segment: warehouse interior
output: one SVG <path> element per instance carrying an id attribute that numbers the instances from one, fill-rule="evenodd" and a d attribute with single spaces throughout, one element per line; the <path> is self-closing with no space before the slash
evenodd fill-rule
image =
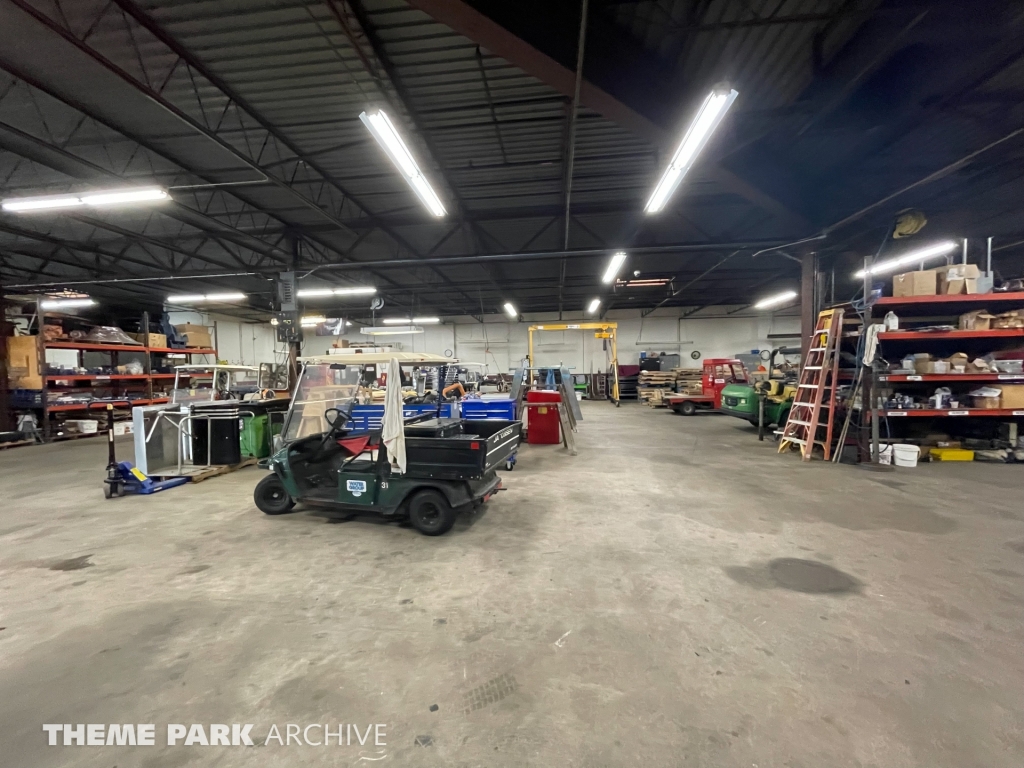
<path id="1" fill-rule="evenodd" d="M 523 0 L 3 0 L 0 4 L 0 491 L 0 737 L 13 765 L 657 765 L 1018 766 L 1024 758 L 1024 666 L 1017 648 L 1024 623 L 1024 516 L 1020 499 L 1024 446 L 1024 7 L 1001 0 L 574 0 L 557 4 Z"/>

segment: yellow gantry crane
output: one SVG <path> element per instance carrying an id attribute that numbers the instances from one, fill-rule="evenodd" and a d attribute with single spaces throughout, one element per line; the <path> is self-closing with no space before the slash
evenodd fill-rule
<path id="1" fill-rule="evenodd" d="M 528 361 L 531 368 L 535 367 L 534 348 L 534 333 L 540 331 L 595 330 L 595 338 L 609 339 L 611 343 L 612 393 L 612 399 L 618 407 L 619 403 L 619 385 L 617 359 L 617 322 L 585 322 L 583 323 L 564 323 L 531 325 L 528 330 L 529 334 Z"/>

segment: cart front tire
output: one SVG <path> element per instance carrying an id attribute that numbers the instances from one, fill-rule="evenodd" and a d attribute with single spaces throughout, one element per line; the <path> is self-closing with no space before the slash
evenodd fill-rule
<path id="1" fill-rule="evenodd" d="M 113 487 L 111 483 L 104 483 L 104 495 L 105 499 L 111 499 L 114 495 Z"/>
<path id="2" fill-rule="evenodd" d="M 254 491 L 254 502 L 261 511 L 269 515 L 278 515 L 290 512 L 296 503 L 290 497 L 281 480 L 276 473 L 271 473 L 260 481 Z"/>
<path id="3" fill-rule="evenodd" d="M 443 494 L 434 490 L 424 490 L 416 493 L 411 499 L 409 505 L 409 521 L 417 530 L 426 535 L 435 536 L 444 534 L 453 527 L 457 514 Z"/>

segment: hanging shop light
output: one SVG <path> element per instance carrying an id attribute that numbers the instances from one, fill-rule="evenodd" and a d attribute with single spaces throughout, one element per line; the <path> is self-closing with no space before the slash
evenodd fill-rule
<path id="1" fill-rule="evenodd" d="M 958 248 L 959 244 L 954 241 L 945 241 L 917 249 L 899 257 L 878 262 L 867 269 L 866 273 L 869 275 L 884 274 L 905 266 L 920 263 L 944 255 Z M 855 273 L 854 278 L 863 278 L 866 271 L 862 269 Z"/>
<path id="2" fill-rule="evenodd" d="M 509 317 L 514 319 L 518 317 L 518 313 L 514 305 L 510 302 L 504 302 L 503 308 L 506 313 Z"/>
<path id="3" fill-rule="evenodd" d="M 127 188 L 125 189 L 101 190 L 78 194 L 66 194 L 21 198 L 9 198 L 2 201 L 0 208 L 8 212 L 22 213 L 85 206 L 99 207 L 113 205 L 160 202 L 170 199 L 168 192 L 161 188 Z"/>
<path id="4" fill-rule="evenodd" d="M 793 290 L 789 290 L 764 298 L 753 305 L 755 309 L 767 309 L 785 303 L 794 299 L 799 295 L 797 291 Z"/>
<path id="5" fill-rule="evenodd" d="M 587 310 L 588 314 L 594 314 L 598 309 L 600 307 L 601 301 L 599 298 L 593 298 L 589 304 Z"/>
<path id="6" fill-rule="evenodd" d="M 602 277 L 602 282 L 606 284 L 613 282 L 626 259 L 627 255 L 624 251 L 619 251 L 613 255 Z"/>
<path id="7" fill-rule="evenodd" d="M 440 317 L 418 317 L 406 318 L 387 318 L 382 320 L 382 323 L 386 325 L 399 325 L 422 324 L 436 324 L 440 322 Z"/>
<path id="8" fill-rule="evenodd" d="M 365 327 L 360 328 L 360 333 L 373 336 L 380 335 L 399 335 L 420 334 L 425 332 L 423 328 L 418 326 L 409 325 L 405 326 L 387 326 Z"/>
<path id="9" fill-rule="evenodd" d="M 443 217 L 446 213 L 445 207 L 423 174 L 408 148 L 384 110 L 378 110 L 372 114 L 364 111 L 358 116 L 371 133 L 420 199 L 434 217 Z"/>
<path id="10" fill-rule="evenodd" d="M 326 316 L 304 316 L 300 318 L 300 327 L 310 327 L 318 325 L 327 321 Z"/>
<path id="11" fill-rule="evenodd" d="M 738 95 L 737 90 L 721 88 L 713 91 L 706 97 L 645 207 L 645 212 L 649 214 L 659 213 L 663 209 L 685 175 L 690 169 Z"/>
<path id="12" fill-rule="evenodd" d="M 321 288 L 316 288 L 300 289 L 296 292 L 296 296 L 300 298 L 310 298 L 334 296 L 363 295 L 371 295 L 377 293 L 377 288 L 370 286 L 354 286 L 350 287 L 331 288 L 329 287 Z"/>
<path id="13" fill-rule="evenodd" d="M 97 302 L 91 298 L 73 298 L 69 299 L 48 299 L 40 301 L 40 307 L 45 310 L 53 310 L 82 308 L 95 306 Z"/>
<path id="14" fill-rule="evenodd" d="M 219 303 L 231 302 L 244 300 L 247 298 L 246 294 L 239 292 L 223 292 L 221 293 L 181 295 L 172 295 L 167 297 L 166 302 L 173 304 L 183 304 L 206 303 L 212 302 Z"/>

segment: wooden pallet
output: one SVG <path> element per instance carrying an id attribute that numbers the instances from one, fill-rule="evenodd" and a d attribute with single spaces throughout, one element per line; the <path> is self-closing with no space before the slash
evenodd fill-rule
<path id="1" fill-rule="evenodd" d="M 637 391 L 639 401 L 653 407 L 666 407 L 664 400 L 664 395 L 667 389 L 659 388 L 644 388 L 640 387 Z"/>
<path id="2" fill-rule="evenodd" d="M 207 467 L 199 468 L 191 467 L 187 469 L 196 471 L 184 474 L 185 467 L 182 475 L 163 473 L 149 476 L 155 480 L 162 480 L 180 477 L 187 477 L 191 483 L 198 483 L 210 478 L 236 471 L 245 467 L 256 465 L 260 459 L 253 457 L 249 457 L 239 463 L 231 465 L 214 465 Z"/>

